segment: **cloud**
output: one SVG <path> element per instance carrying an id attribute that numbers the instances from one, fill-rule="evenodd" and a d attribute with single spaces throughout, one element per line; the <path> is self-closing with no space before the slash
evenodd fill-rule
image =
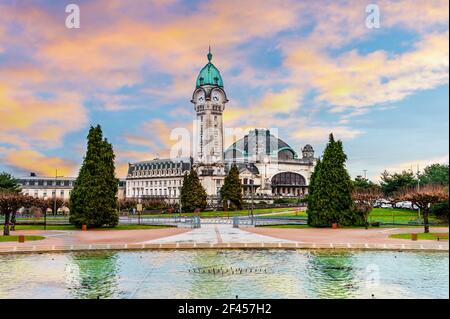
<path id="1" fill-rule="evenodd" d="M 77 173 L 78 163 L 73 161 L 54 156 L 47 156 L 34 150 L 26 149 L 28 150 L 13 149 L 7 151 L 3 159 L 6 164 L 22 171 L 29 172 L 35 172 L 40 175 L 47 176 L 54 176 L 56 168 L 58 171 L 58 175 L 73 176 Z"/>
<path id="2" fill-rule="evenodd" d="M 449 154 L 431 158 L 419 158 L 412 160 L 402 162 L 392 163 L 380 169 L 380 171 L 374 174 L 369 175 L 368 177 L 373 180 L 378 182 L 380 181 L 381 173 L 382 171 L 386 170 L 391 173 L 398 173 L 406 170 L 407 171 L 412 170 L 415 174 L 418 168 L 422 172 L 424 168 L 432 164 L 438 163 L 441 164 L 449 164 Z"/>
<path id="3" fill-rule="evenodd" d="M 209 43 L 213 48 L 213 61 L 225 75 L 225 84 L 238 91 L 238 97 L 248 97 L 248 102 L 232 99 L 225 112 L 225 126 L 242 127 L 279 127 L 293 138 L 323 141 L 331 130 L 344 138 L 355 138 L 365 132 L 353 128 L 350 119 L 367 113 L 374 107 L 385 108 L 387 104 L 399 101 L 412 94 L 448 83 L 448 0 L 418 1 L 411 0 L 377 2 L 381 10 L 381 32 L 396 28 L 412 31 L 419 39 L 407 52 L 395 53 L 379 49 L 367 53 L 358 49 L 360 44 L 381 33 L 366 28 L 364 23 L 366 2 L 344 2 L 326 1 L 302 2 L 293 0 L 273 1 L 204 1 L 188 3 L 175 0 L 136 1 L 132 3 L 114 0 L 81 2 L 82 28 L 74 31 L 64 27 L 64 11 L 59 14 L 51 2 L 27 3 L 16 6 L 1 3 L 0 44 L 0 145 L 44 154 L 47 150 L 62 147 L 66 150 L 71 145 L 63 145 L 67 134 L 79 132 L 89 121 L 91 101 L 97 99 L 103 111 L 121 113 L 148 103 L 155 109 L 176 105 L 190 97 L 198 70 L 206 63 L 205 52 Z M 170 140 L 171 127 L 192 127 L 180 121 L 179 116 L 190 116 L 184 108 L 164 112 L 160 120 L 132 119 L 141 127 L 139 132 L 118 132 L 130 145 L 147 149 L 134 155 L 125 150 L 119 158 L 119 163 L 148 154 L 167 154 L 174 142 Z M 325 106 L 327 112 L 347 112 L 330 115 L 339 118 L 335 127 L 324 122 L 319 111 Z M 260 66 L 261 55 L 275 53 L 279 62 L 276 66 Z M 304 104 L 309 95 L 315 96 L 314 106 Z M 178 123 L 167 125 L 174 117 Z M 266 52 L 268 46 L 275 52 Z"/>
<path id="4" fill-rule="evenodd" d="M 357 129 L 353 129 L 349 127 L 341 126 L 326 127 L 310 126 L 310 127 L 306 126 L 292 133 L 292 135 L 294 138 L 306 140 L 312 142 L 326 142 L 330 133 L 332 133 L 336 139 L 341 139 L 346 140 L 355 138 L 364 133 L 362 131 Z"/>
<path id="5" fill-rule="evenodd" d="M 254 101 L 248 106 L 241 106 L 239 105 L 227 108 L 224 114 L 224 119 L 228 125 L 238 124 L 239 123 L 243 124 L 251 122 L 255 126 L 259 122 L 264 123 L 263 127 L 267 126 L 267 117 L 276 114 L 288 114 L 300 109 L 302 98 L 302 92 L 293 88 L 288 88 L 278 92 L 267 92 L 259 101 Z"/>
<path id="6" fill-rule="evenodd" d="M 339 112 L 349 108 L 357 108 L 373 106 L 385 103 L 398 101 L 415 92 L 436 87 L 448 83 L 449 53 L 448 49 L 449 39 L 449 32 L 426 34 L 415 46 L 413 50 L 392 57 L 382 50 L 363 55 L 354 50 L 332 57 L 323 52 L 319 52 L 312 48 L 306 48 L 302 45 L 291 49 L 285 61 L 285 65 L 292 71 L 292 82 L 299 82 L 306 86 L 318 91 L 316 101 L 328 103 L 331 107 L 331 111 Z"/>
<path id="7" fill-rule="evenodd" d="M 81 98 L 76 94 L 64 92 L 52 94 L 55 97 L 47 98 L 36 97 L 30 92 L 22 90 L 16 87 L 10 87 L 0 83 L 0 142 L 9 144 L 12 141 L 20 145 L 33 144 L 43 147 L 52 148 L 62 145 L 62 139 L 65 134 L 76 131 L 83 127 L 87 122 L 87 111 L 81 104 Z"/>

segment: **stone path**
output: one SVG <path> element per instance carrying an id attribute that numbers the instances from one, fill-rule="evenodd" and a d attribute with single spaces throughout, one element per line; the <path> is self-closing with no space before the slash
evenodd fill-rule
<path id="1" fill-rule="evenodd" d="M 101 230 L 79 231 L 43 231 L 33 230 L 12 232 L 12 235 L 38 235 L 47 236 L 44 240 L 21 243 L 13 242 L 0 242 L 0 253 L 58 251 L 94 250 L 99 249 L 197 249 L 201 248 L 212 249 L 242 248 L 275 249 L 291 248 L 304 249 L 383 249 L 406 250 L 434 250 L 449 251 L 449 241 L 440 241 L 422 240 L 414 241 L 388 238 L 390 233 L 415 233 L 422 232 L 424 228 L 415 228 L 347 229 L 314 228 L 294 229 L 271 228 L 257 227 L 234 228 L 229 224 L 203 224 L 197 229 L 173 228 L 138 230 Z M 443 233 L 448 232 L 448 228 L 440 228 L 432 227 L 430 231 Z"/>
<path id="2" fill-rule="evenodd" d="M 290 240 L 278 238 L 252 233 L 239 228 L 234 228 L 229 224 L 202 224 L 201 227 L 188 232 L 167 237 L 140 242 L 141 243 L 216 243 L 277 243 L 294 242 Z"/>

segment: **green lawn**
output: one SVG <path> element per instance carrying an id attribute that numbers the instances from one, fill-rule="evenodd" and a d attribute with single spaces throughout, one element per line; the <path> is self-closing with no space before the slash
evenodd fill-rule
<path id="1" fill-rule="evenodd" d="M 448 233 L 418 233 L 418 239 L 421 240 L 437 240 L 439 237 L 439 240 L 448 240 Z M 400 234 L 393 234 L 389 236 L 390 238 L 403 239 L 411 239 L 411 234 L 409 233 L 404 233 Z"/>
<path id="2" fill-rule="evenodd" d="M 153 229 L 173 227 L 174 226 L 158 225 L 118 225 L 117 227 L 111 228 L 98 228 L 94 230 L 125 230 L 146 229 Z M 75 227 L 74 225 L 47 225 L 47 230 L 75 230 L 80 231 L 80 229 Z M 44 230 L 44 229 L 43 225 L 16 225 L 16 230 Z"/>
<path id="3" fill-rule="evenodd" d="M 0 242 L 17 242 L 18 240 L 18 236 L 0 236 Z M 41 240 L 45 238 L 46 237 L 40 236 L 27 236 L 29 235 L 25 236 L 25 241 L 30 241 Z"/>
<path id="4" fill-rule="evenodd" d="M 380 208 L 374 208 L 369 216 L 369 222 L 398 223 L 407 223 L 410 221 L 417 221 L 418 217 L 417 211 L 408 210 L 402 209 Z M 273 215 L 279 217 L 295 217 L 297 216 L 302 217 L 306 217 L 307 215 L 305 211 L 297 212 L 293 211 L 285 214 Z M 428 221 L 433 222 L 437 220 L 434 216 L 430 216 Z"/>
<path id="5" fill-rule="evenodd" d="M 397 223 L 407 223 L 410 221 L 418 221 L 418 212 L 416 211 L 402 209 L 380 208 L 374 208 L 369 216 L 369 222 Z M 433 216 L 429 216 L 429 221 L 432 222 L 436 221 L 436 218 Z M 421 218 L 423 217 L 421 214 Z"/>
<path id="6" fill-rule="evenodd" d="M 34 217 L 25 217 L 19 216 L 21 217 L 16 217 L 16 220 L 31 220 L 42 221 L 44 220 L 44 216 L 42 214 L 42 216 L 38 218 Z M 61 216 L 59 215 L 55 216 L 51 215 L 47 215 L 47 220 L 65 220 L 69 218 L 69 216 Z"/>
<path id="7" fill-rule="evenodd" d="M 288 212 L 281 214 L 277 214 L 269 217 L 303 217 L 301 218 L 307 217 L 306 211 L 298 211 L 300 212 L 294 211 L 290 211 L 292 212 Z"/>
<path id="8" fill-rule="evenodd" d="M 199 213 L 200 217 L 218 217 L 249 216 L 249 210 L 245 210 L 239 210 L 226 212 L 220 211 L 209 211 Z M 274 212 L 294 211 L 297 208 L 293 207 L 286 208 L 276 208 L 256 209 L 252 210 L 254 215 L 264 214 Z M 181 214 L 169 214 L 144 214 L 140 217 L 179 217 Z M 181 216 L 191 217 L 195 213 L 182 213 Z M 138 215 L 132 215 L 136 217 Z M 274 215 L 277 216 L 279 215 Z"/>
<path id="9" fill-rule="evenodd" d="M 72 225 L 47 225 L 46 229 L 49 230 L 77 230 L 79 229 Z M 16 225 L 15 228 L 17 230 L 44 230 L 44 226 L 42 225 Z"/>

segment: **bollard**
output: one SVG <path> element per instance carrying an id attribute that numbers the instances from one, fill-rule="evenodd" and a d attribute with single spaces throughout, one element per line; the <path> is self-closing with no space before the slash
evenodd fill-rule
<path id="1" fill-rule="evenodd" d="M 23 235 L 19 235 L 18 238 L 18 242 L 20 243 L 24 243 L 25 241 L 25 236 Z"/>
<path id="2" fill-rule="evenodd" d="M 418 236 L 417 237 L 417 233 L 412 233 L 411 236 L 411 240 L 416 241 Z"/>
<path id="3" fill-rule="evenodd" d="M 87 226 L 88 225 L 84 224 L 82 226 L 82 231 L 87 231 Z"/>
<path id="4" fill-rule="evenodd" d="M 337 229 L 338 227 L 337 223 L 333 223 L 332 225 L 332 229 Z"/>

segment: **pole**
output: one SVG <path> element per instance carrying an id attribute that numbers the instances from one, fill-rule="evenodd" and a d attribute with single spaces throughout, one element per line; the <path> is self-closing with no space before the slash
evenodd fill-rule
<path id="1" fill-rule="evenodd" d="M 253 191 L 254 185 L 252 182 L 251 187 L 251 215 L 253 218 L 253 210 L 254 206 L 253 208 L 254 204 L 253 197 Z"/>
<path id="2" fill-rule="evenodd" d="M 57 207 L 56 203 L 57 189 L 56 183 L 57 185 L 57 179 L 58 177 L 57 170 L 56 168 L 55 175 L 55 187 L 54 202 L 54 206 L 53 215 L 56 215 L 56 205 Z"/>
<path id="3" fill-rule="evenodd" d="M 47 205 L 45 205 L 46 207 L 44 209 L 44 230 L 46 230 L 46 217 L 47 209 Z M 44 199 L 45 203 L 47 203 L 47 196 L 45 196 Z"/>
<path id="4" fill-rule="evenodd" d="M 419 170 L 419 164 L 417 164 L 417 192 L 421 191 L 420 190 L 420 185 Z M 418 207 L 418 221 L 420 221 L 420 207 Z"/>

